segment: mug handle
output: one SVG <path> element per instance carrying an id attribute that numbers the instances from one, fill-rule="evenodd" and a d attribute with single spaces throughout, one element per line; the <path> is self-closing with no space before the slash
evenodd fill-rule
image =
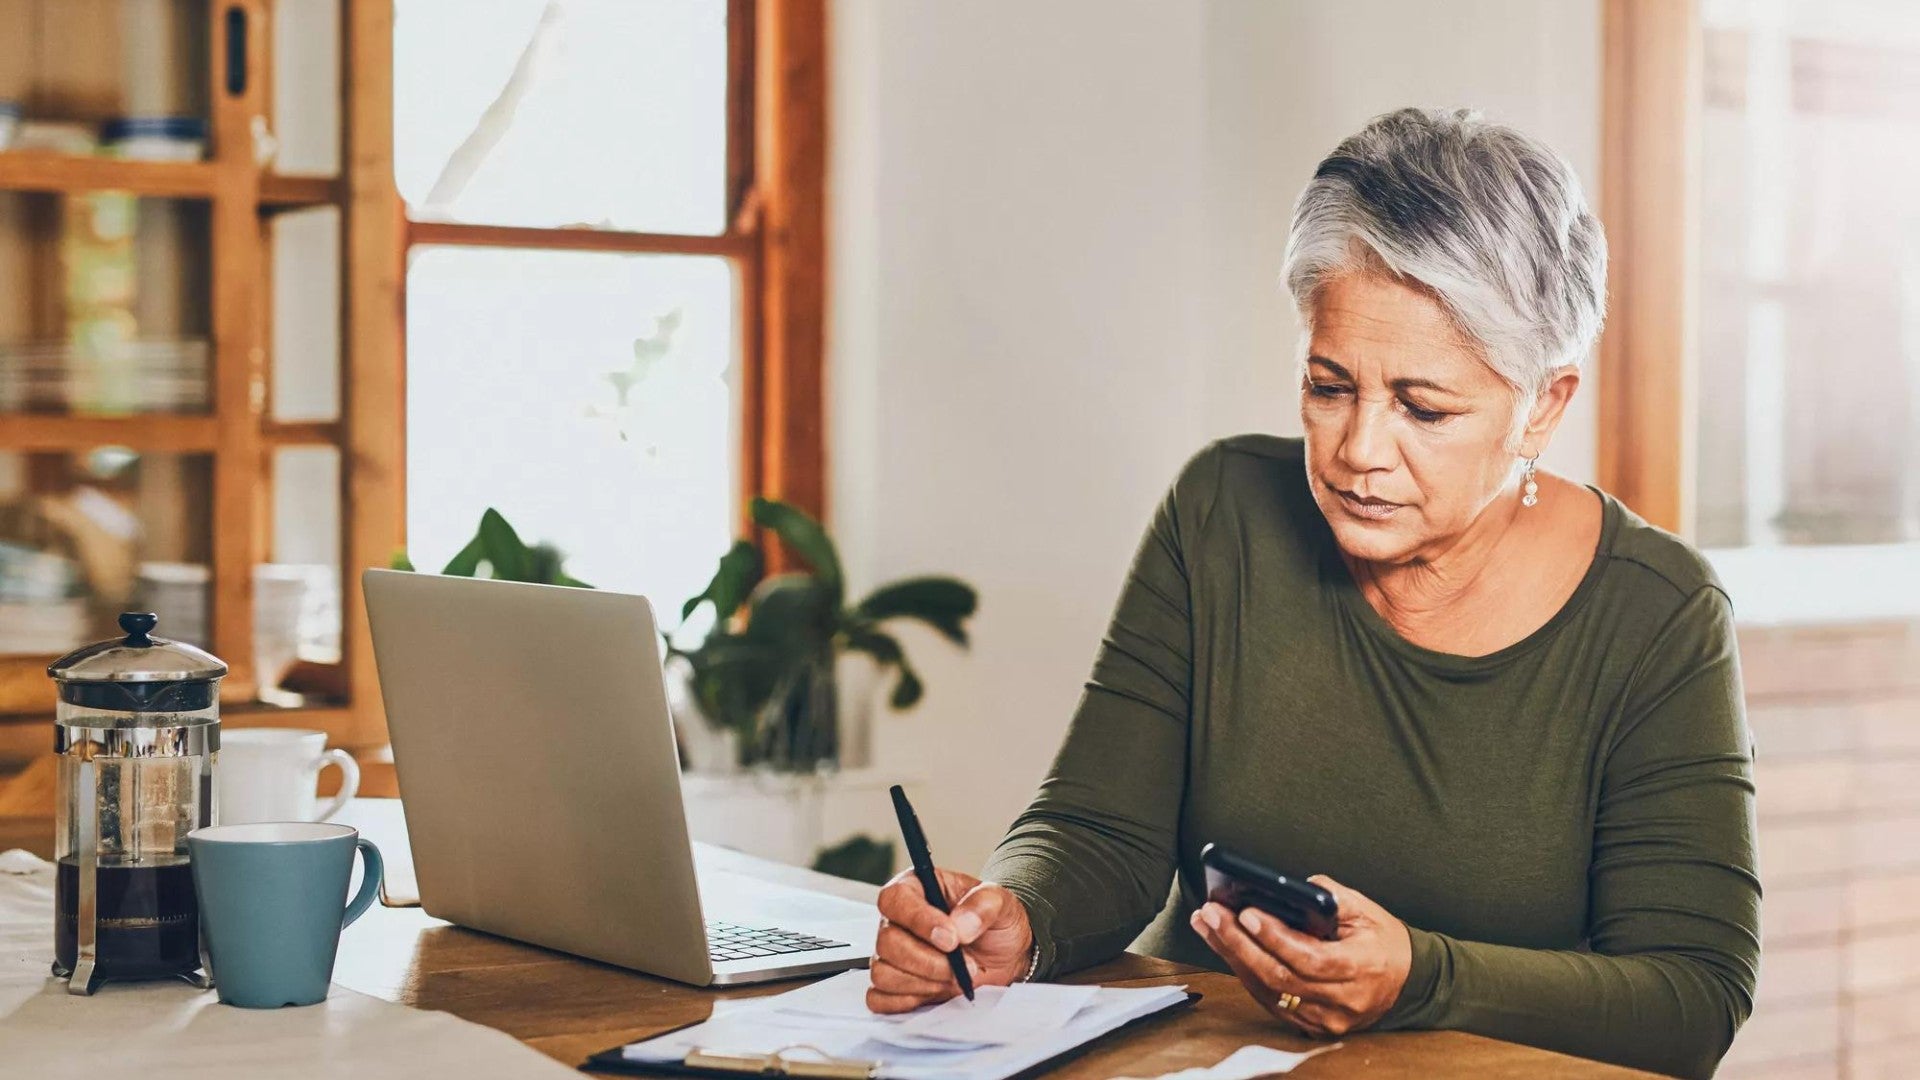
<path id="1" fill-rule="evenodd" d="M 345 909 L 341 926 L 343 930 L 359 918 L 372 904 L 376 898 L 384 875 L 384 863 L 378 847 L 363 837 L 357 839 L 356 846 L 362 860 L 363 879 L 359 890 Z"/>
<path id="2" fill-rule="evenodd" d="M 327 821 L 340 811 L 357 792 L 360 776 L 360 770 L 354 758 L 343 749 L 335 748 L 326 751 L 319 760 L 316 773 L 330 764 L 338 766 L 343 773 L 339 792 L 326 805 L 313 820 L 318 821 Z"/>

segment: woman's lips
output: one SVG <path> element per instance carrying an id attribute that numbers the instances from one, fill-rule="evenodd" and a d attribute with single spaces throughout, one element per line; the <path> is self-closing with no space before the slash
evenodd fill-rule
<path id="1" fill-rule="evenodd" d="M 1371 497 L 1363 498 L 1341 489 L 1334 488 L 1343 506 L 1354 516 L 1367 520 L 1380 521 L 1390 517 L 1403 505 Z"/>

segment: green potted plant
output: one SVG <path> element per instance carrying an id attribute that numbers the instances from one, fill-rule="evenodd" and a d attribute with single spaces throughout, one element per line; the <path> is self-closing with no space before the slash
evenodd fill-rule
<path id="1" fill-rule="evenodd" d="M 920 621 L 960 647 L 968 645 L 966 622 L 976 611 L 977 595 L 969 585 L 946 576 L 918 576 L 886 584 L 849 604 L 837 549 L 821 524 L 797 508 L 777 500 L 755 498 L 750 509 L 753 523 L 774 533 L 805 569 L 769 575 L 757 545 L 741 539 L 723 556 L 707 589 L 682 605 L 682 625 L 704 603 L 714 607 L 715 624 L 698 645 L 685 649 L 668 634 L 668 657 L 685 665 L 689 693 L 702 718 L 736 736 L 739 764 L 789 772 L 808 772 L 840 762 L 841 720 L 836 661 L 846 654 L 863 654 L 894 681 L 887 700 L 896 711 L 912 708 L 923 696 L 925 686 L 886 624 L 900 618 Z"/>

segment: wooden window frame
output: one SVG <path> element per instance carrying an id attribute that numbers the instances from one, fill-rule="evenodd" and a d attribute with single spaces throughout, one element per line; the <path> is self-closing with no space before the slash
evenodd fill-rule
<path id="1" fill-rule="evenodd" d="M 1610 244 L 1608 320 L 1599 344 L 1598 483 L 1653 524 L 1685 536 L 1692 533 L 1695 477 L 1696 347 L 1697 154 L 1700 20 L 1697 0 L 1603 0 L 1601 216 Z"/>
<path id="2" fill-rule="evenodd" d="M 393 0 L 346 0 L 343 33 L 345 272 L 347 504 L 346 565 L 353 570 L 343 596 L 343 654 L 353 718 L 335 740 L 362 749 L 386 742 L 385 721 L 356 568 L 384 565 L 405 539 L 404 283 L 408 248 L 420 244 L 718 256 L 734 262 L 740 284 L 741 492 L 782 498 L 819 517 L 827 512 L 825 396 L 827 53 L 826 0 L 728 0 L 726 231 L 712 236 L 408 221 L 393 176 Z M 738 524 L 748 529 L 743 500 Z"/>

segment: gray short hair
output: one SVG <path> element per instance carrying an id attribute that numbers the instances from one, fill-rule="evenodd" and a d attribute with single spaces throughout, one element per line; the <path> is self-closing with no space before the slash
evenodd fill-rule
<path id="1" fill-rule="evenodd" d="M 1294 206 L 1284 277 L 1308 325 L 1320 288 L 1339 274 L 1378 267 L 1431 291 L 1466 337 L 1481 347 L 1488 364 L 1530 402 L 1557 368 L 1579 364 L 1600 332 L 1605 310 L 1607 248 L 1604 234 L 1570 165 L 1545 144 L 1513 128 L 1485 121 L 1473 110 L 1406 108 L 1375 118 L 1327 155 Z"/>

